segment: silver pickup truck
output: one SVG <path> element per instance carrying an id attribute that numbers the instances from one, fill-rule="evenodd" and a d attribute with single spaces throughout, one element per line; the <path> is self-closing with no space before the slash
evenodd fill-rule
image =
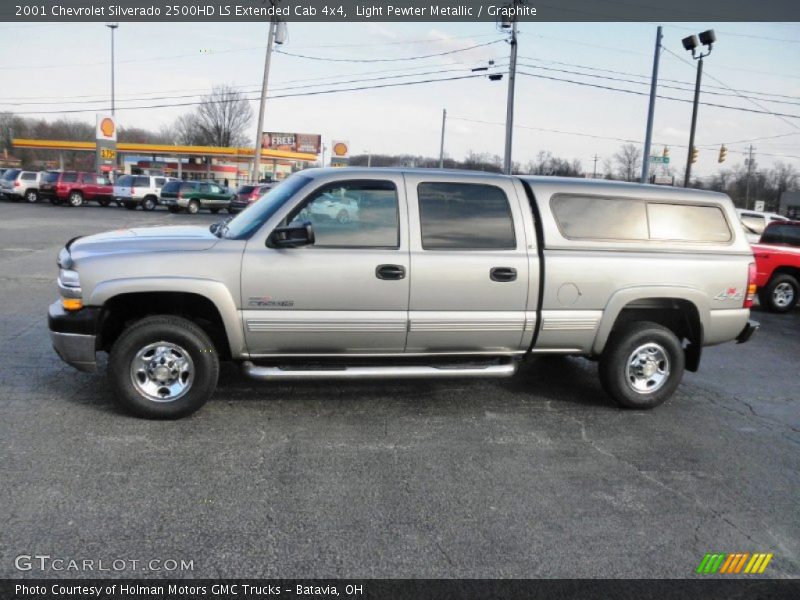
<path id="1" fill-rule="evenodd" d="M 108 367 L 116 398 L 127 408 L 145 417 L 175 418 L 194 412 L 208 400 L 216 388 L 220 359 L 240 362 L 246 375 L 260 380 L 513 376 L 520 362 L 536 354 L 578 355 L 598 360 L 602 387 L 622 407 L 651 408 L 671 397 L 686 370 L 697 370 L 703 346 L 748 339 L 758 325 L 748 320 L 755 291 L 753 256 L 728 196 L 714 193 L 604 181 L 499 175 L 456 171 L 352 168 L 308 170 L 295 174 L 231 220 L 212 225 L 137 228 L 72 239 L 58 255 L 60 299 L 49 308 L 49 326 L 54 346 L 61 359 L 83 371 L 95 371 L 97 351 L 109 352 Z"/>

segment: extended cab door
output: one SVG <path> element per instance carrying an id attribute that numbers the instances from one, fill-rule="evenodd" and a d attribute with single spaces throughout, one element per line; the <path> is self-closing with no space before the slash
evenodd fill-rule
<path id="1" fill-rule="evenodd" d="M 426 174 L 416 173 L 406 174 L 411 230 L 411 285 L 409 311 L 409 329 L 406 352 L 509 353 L 527 348 L 535 323 L 535 312 L 526 312 L 530 296 L 535 308 L 538 274 L 534 240 L 529 240 L 525 230 L 533 231 L 530 208 L 524 216 L 515 181 L 510 178 L 467 175 Z M 529 268 L 528 246 L 533 250 L 534 260 Z"/>
<path id="2" fill-rule="evenodd" d="M 400 173 L 378 173 L 373 177 L 360 176 L 356 179 L 343 180 L 340 175 L 312 182 L 281 218 L 281 224 L 312 222 L 317 240 L 313 245 L 295 248 L 270 248 L 265 245 L 270 231 L 261 231 L 248 241 L 242 264 L 242 309 L 244 330 L 249 351 L 254 355 L 287 354 L 351 354 L 402 353 L 405 347 L 409 290 L 409 262 L 407 218 L 403 179 Z"/>

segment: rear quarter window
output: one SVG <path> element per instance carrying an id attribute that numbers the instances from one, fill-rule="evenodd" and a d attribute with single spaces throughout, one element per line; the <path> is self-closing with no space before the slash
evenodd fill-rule
<path id="1" fill-rule="evenodd" d="M 555 195 L 550 202 L 556 223 L 564 236 L 570 239 L 637 241 L 673 241 L 725 243 L 732 241 L 732 232 L 722 209 L 717 206 L 649 202 L 644 199 L 570 195 Z"/>
<path id="2" fill-rule="evenodd" d="M 150 187 L 151 183 L 150 182 L 150 178 L 145 176 L 138 176 L 133 178 L 134 180 L 132 185 L 135 187 Z"/>
<path id="3" fill-rule="evenodd" d="M 61 183 L 73 183 L 78 181 L 78 172 L 66 172 L 62 174 Z"/>
<path id="4" fill-rule="evenodd" d="M 116 180 L 115 184 L 118 186 L 126 187 L 131 185 L 132 180 L 133 182 L 133 177 L 129 175 L 124 175 Z"/>

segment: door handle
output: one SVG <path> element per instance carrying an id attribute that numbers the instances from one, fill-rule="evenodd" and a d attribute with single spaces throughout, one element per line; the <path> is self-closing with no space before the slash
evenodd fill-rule
<path id="1" fill-rule="evenodd" d="M 405 267 L 399 265 L 386 264 L 382 265 L 378 265 L 375 270 L 376 278 L 384 280 L 400 280 L 404 278 L 406 273 Z"/>
<path id="2" fill-rule="evenodd" d="M 490 269 L 490 279 L 497 282 L 508 282 L 515 281 L 517 277 L 517 270 L 513 268 L 505 267 L 495 267 Z"/>

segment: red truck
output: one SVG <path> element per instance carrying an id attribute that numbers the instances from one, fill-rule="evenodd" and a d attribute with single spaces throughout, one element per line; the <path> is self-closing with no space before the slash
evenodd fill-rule
<path id="1" fill-rule="evenodd" d="M 777 221 L 769 224 L 764 231 L 759 242 L 752 247 L 756 261 L 758 295 L 761 306 L 773 312 L 785 313 L 793 309 L 797 304 L 800 297 L 800 221 Z"/>
<path id="2" fill-rule="evenodd" d="M 61 172 L 51 171 L 44 175 L 41 182 L 39 192 L 40 197 L 49 199 L 52 204 L 57 205 L 65 204 L 74 207 L 78 207 L 89 201 L 96 201 L 102 206 L 107 206 L 111 203 L 113 195 L 113 187 L 106 177 L 88 172 L 67 171 Z"/>

